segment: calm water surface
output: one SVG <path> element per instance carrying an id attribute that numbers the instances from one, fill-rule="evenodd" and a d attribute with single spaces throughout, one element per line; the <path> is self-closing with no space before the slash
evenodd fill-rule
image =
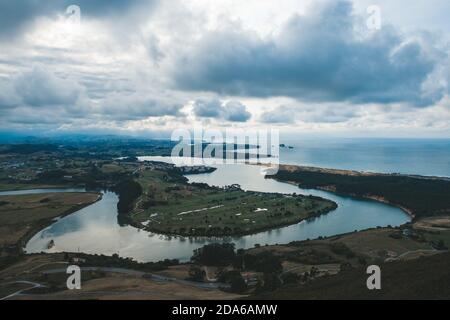
<path id="1" fill-rule="evenodd" d="M 376 172 L 413 174 L 450 177 L 450 139 L 349 139 L 298 139 L 286 139 L 281 142 L 294 147 L 294 149 L 281 148 L 280 153 L 280 163 L 306 165 L 319 167 L 368 171 Z"/>
<path id="2" fill-rule="evenodd" d="M 44 251 L 49 252 L 59 252 L 64 251 L 94 253 L 110 255 L 116 253 L 124 257 L 130 257 L 140 261 L 156 261 L 167 258 L 176 258 L 182 260 L 189 260 L 193 250 L 208 243 L 220 241 L 234 242 L 238 248 L 249 248 L 257 244 L 266 244 L 287 243 L 297 240 L 313 239 L 322 236 L 329 236 L 379 226 L 397 226 L 410 221 L 409 217 L 401 210 L 390 206 L 372 201 L 365 201 L 342 197 L 329 193 L 313 190 L 303 190 L 291 185 L 264 178 L 260 173 L 260 169 L 256 166 L 241 164 L 218 166 L 218 170 L 210 174 L 194 175 L 188 176 L 190 182 L 203 182 L 212 185 L 222 186 L 237 183 L 241 185 L 243 189 L 266 192 L 276 192 L 288 194 L 294 193 L 311 194 L 328 198 L 338 203 L 338 209 L 325 215 L 298 224 L 248 236 L 213 239 L 209 238 L 196 238 L 170 237 L 144 231 L 128 226 L 120 226 L 117 222 L 117 211 L 116 206 L 118 199 L 114 193 L 105 192 L 101 201 L 57 221 L 52 225 L 35 235 L 28 243 L 25 252 L 32 253 Z M 149 160 L 169 161 L 165 157 L 145 157 Z M 55 246 L 49 250 L 45 249 L 50 240 L 54 240 Z M 35 190 L 33 192 L 48 192 L 48 190 Z"/>

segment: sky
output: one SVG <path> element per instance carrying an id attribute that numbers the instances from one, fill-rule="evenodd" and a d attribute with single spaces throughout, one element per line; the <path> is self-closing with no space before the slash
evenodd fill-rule
<path id="1" fill-rule="evenodd" d="M 0 0 L 0 132 L 20 132 L 30 134 L 107 133 L 160 137 L 167 136 L 175 129 L 210 128 L 274 128 L 292 136 L 311 135 L 362 137 L 450 137 L 450 18 L 450 2 L 446 0 L 358 0 L 249 0 L 245 1 L 225 0 L 172 0 L 168 1 L 152 0 L 47 0 Z"/>

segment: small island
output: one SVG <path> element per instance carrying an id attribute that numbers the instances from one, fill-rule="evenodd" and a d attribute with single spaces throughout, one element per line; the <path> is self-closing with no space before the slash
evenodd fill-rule
<path id="1" fill-rule="evenodd" d="M 279 145 L 280 148 L 290 149 L 294 149 L 294 147 L 289 145 L 283 144 L 284 143 L 280 144 Z"/>

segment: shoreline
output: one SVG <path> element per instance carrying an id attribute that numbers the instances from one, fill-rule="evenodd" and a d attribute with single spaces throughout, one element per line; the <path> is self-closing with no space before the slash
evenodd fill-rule
<path id="1" fill-rule="evenodd" d="M 199 235 L 185 234 L 181 234 L 167 233 L 163 231 L 151 228 L 143 227 L 139 227 L 139 229 L 161 235 L 168 236 L 178 237 L 193 238 L 208 238 L 241 237 L 253 235 L 264 232 L 266 232 L 281 228 L 290 226 L 295 225 L 307 220 L 316 218 L 322 215 L 325 215 L 337 209 L 338 205 L 334 201 L 324 198 L 322 199 L 328 201 L 333 204 L 330 208 L 311 213 L 308 217 L 303 218 L 287 223 L 281 223 L 273 225 L 269 227 L 264 227 L 251 230 L 253 231 L 239 233 L 227 234 L 217 234 L 211 235 L 203 234 Z"/>
<path id="2" fill-rule="evenodd" d="M 300 169 L 305 171 L 344 175 L 347 176 L 383 176 L 404 177 L 420 179 L 429 180 L 435 180 L 450 181 L 450 176 L 423 175 L 417 174 L 399 173 L 395 173 L 379 172 L 359 170 L 345 169 L 337 169 L 321 167 L 300 165 L 294 164 L 281 163 L 277 165 L 279 169 L 283 169 L 287 171 L 294 169 Z M 260 163 L 244 163 L 242 164 L 261 166 L 270 166 L 270 164 L 264 163 L 258 162 Z"/>
<path id="3" fill-rule="evenodd" d="M 48 218 L 41 221 L 35 226 L 26 232 L 17 243 L 19 254 L 28 254 L 25 252 L 25 248 L 28 242 L 37 234 L 41 231 L 48 227 L 52 225 L 56 217 L 52 218 Z M 97 195 L 97 199 L 91 202 L 77 205 L 69 209 L 62 213 L 57 217 L 63 218 L 79 211 L 98 202 L 103 199 L 103 194 L 99 192 L 90 192 Z"/>
<path id="4" fill-rule="evenodd" d="M 375 196 L 369 196 L 369 195 L 362 197 L 358 196 L 354 194 L 348 194 L 336 192 L 334 188 L 320 187 L 316 187 L 318 188 L 310 188 L 310 189 L 328 192 L 335 194 L 339 196 L 350 197 L 361 200 L 370 200 L 378 202 L 392 206 L 402 210 L 403 211 L 409 216 L 413 219 L 417 218 L 416 217 L 411 210 L 408 209 L 404 207 L 391 202 L 381 197 Z M 276 181 L 281 183 L 285 183 L 296 186 L 300 189 L 304 189 L 298 186 L 300 185 L 294 181 L 286 181 L 278 179 L 272 178 L 270 178 Z"/>
<path id="5" fill-rule="evenodd" d="M 328 214 L 337 208 L 337 204 L 336 206 L 322 212 L 312 214 L 307 217 L 287 223 L 275 224 L 269 227 L 255 229 L 251 231 L 234 234 L 203 234 L 199 235 L 166 233 L 160 230 L 147 228 L 139 223 L 128 223 L 133 227 L 160 235 L 167 236 L 191 238 L 234 238 L 252 235 L 298 224 L 306 220 L 313 219 L 319 216 Z M 409 210 L 379 197 L 369 196 L 364 197 L 347 194 L 337 193 L 330 189 L 317 187 L 312 189 L 320 190 L 328 192 L 335 193 L 336 195 L 350 197 L 357 199 L 368 200 L 380 202 L 400 209 L 413 219 L 416 219 L 413 213 Z M 29 231 L 22 239 L 21 253 L 27 254 L 24 250 L 28 241 L 40 231 L 52 224 L 53 220 L 49 220 L 40 226 Z M 101 194 L 94 202 L 74 208 L 60 215 L 60 217 L 64 217 L 95 203 L 102 199 Z M 291 181 L 284 181 L 273 178 L 273 179 L 283 183 L 287 183 L 299 187 L 298 183 Z M 301 166 L 280 165 L 280 168 L 286 168 L 286 166 L 294 168 L 305 168 Z M 335 171 L 331 169 L 325 169 L 315 168 L 315 170 L 328 170 Z M 335 202 L 326 197 L 321 197 L 328 201 Z M 337 170 L 341 172 L 348 172 L 344 170 Z M 65 186 L 65 188 L 70 188 L 74 186 Z M 334 236 L 340 236 L 339 235 L 332 235 Z"/>
<path id="6" fill-rule="evenodd" d="M 346 181 L 350 178 L 356 179 L 360 177 L 362 179 L 369 177 L 390 179 L 391 180 L 396 178 L 401 179 L 415 179 L 424 183 L 449 183 L 450 179 L 445 177 L 425 176 L 406 174 L 393 174 L 369 172 L 350 170 L 332 169 L 295 165 L 286 165 L 284 164 L 279 166 L 279 172 L 284 170 L 282 179 L 276 175 L 266 175 L 266 179 L 272 179 L 276 181 L 294 185 L 301 189 L 310 189 L 333 193 L 338 196 L 351 197 L 355 199 L 370 200 L 389 205 L 401 210 L 410 217 L 412 222 L 423 215 L 415 209 L 399 203 L 395 198 L 391 199 L 387 199 L 386 195 L 379 195 L 368 192 L 364 194 L 355 192 L 348 188 L 343 192 L 338 192 L 336 186 L 341 184 L 332 180 L 340 179 L 336 176 L 348 177 Z M 330 180 L 329 184 L 323 181 L 316 184 L 307 180 L 311 180 L 311 174 L 325 177 L 330 174 Z M 306 181 L 298 180 L 290 180 L 288 175 L 303 174 L 309 177 Z M 358 188 L 356 183 L 352 188 L 356 191 Z M 445 207 L 443 211 L 449 211 Z M 417 188 L 416 193 L 420 190 Z"/>
<path id="7" fill-rule="evenodd" d="M 370 200 L 386 204 L 397 208 L 400 209 L 413 219 L 417 218 L 416 217 L 413 212 L 409 209 L 402 206 L 394 203 L 382 197 L 374 195 L 369 195 L 359 196 L 355 194 L 351 194 L 343 193 L 336 192 L 335 188 L 319 187 L 315 189 L 322 191 L 333 193 L 337 195 L 344 196 L 353 197 L 351 198 L 366 200 Z M 282 182 L 284 182 L 280 180 L 276 181 Z M 295 182 L 292 183 L 295 184 Z"/>

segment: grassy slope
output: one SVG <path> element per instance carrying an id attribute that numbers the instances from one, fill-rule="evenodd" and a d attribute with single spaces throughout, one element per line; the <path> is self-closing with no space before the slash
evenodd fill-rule
<path id="1" fill-rule="evenodd" d="M 283 245 L 262 247 L 248 250 L 251 253 L 270 251 L 284 260 L 297 264 L 318 265 L 328 263 L 349 263 L 355 266 L 360 265 L 358 258 L 361 257 L 370 263 L 377 263 L 391 257 L 397 257 L 408 252 L 420 251 L 422 250 L 431 251 L 432 247 L 426 242 L 420 242 L 405 236 L 395 237 L 391 237 L 392 234 L 402 234 L 399 230 L 388 228 L 382 228 L 378 229 L 371 229 L 359 232 L 348 233 L 348 234 L 321 239 L 306 241 L 293 242 L 289 244 Z M 350 257 L 346 257 L 346 252 L 334 252 L 332 247 L 337 244 L 343 244 L 353 253 Z"/>
<path id="2" fill-rule="evenodd" d="M 406 261 L 387 263 L 381 265 L 381 290 L 369 291 L 366 286 L 367 275 L 364 268 L 355 269 L 342 272 L 336 275 L 322 278 L 312 281 L 304 285 L 295 285 L 282 288 L 275 291 L 251 297 L 253 299 L 450 299 L 450 253 L 447 253 Z"/>

